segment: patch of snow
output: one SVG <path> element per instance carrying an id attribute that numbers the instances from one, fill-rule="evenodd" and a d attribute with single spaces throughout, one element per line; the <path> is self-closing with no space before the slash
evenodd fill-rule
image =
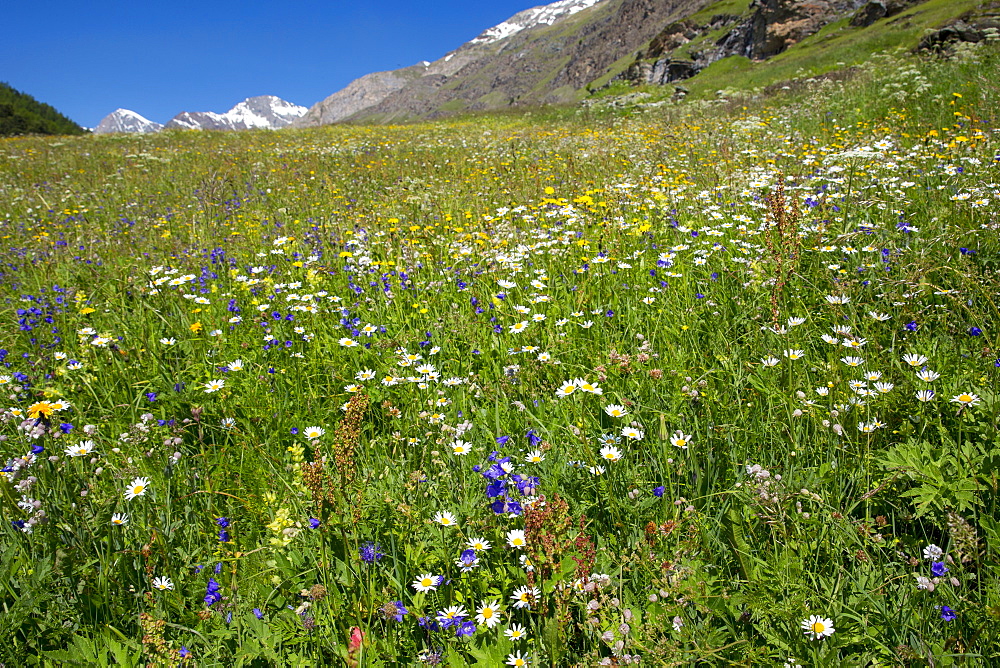
<path id="1" fill-rule="evenodd" d="M 540 25 L 551 25 L 561 18 L 569 16 L 596 4 L 603 0 L 559 0 L 548 5 L 531 8 L 518 13 L 506 21 L 486 30 L 469 43 L 474 45 L 491 43 L 505 39 L 523 30 Z"/>
<path id="2" fill-rule="evenodd" d="M 185 112 L 174 117 L 171 122 L 171 127 L 178 127 L 188 129 L 238 130 L 257 128 L 275 129 L 287 126 L 308 112 L 308 108 L 292 104 L 275 96 L 268 95 L 247 98 L 222 114 L 211 112 Z"/>
<path id="3" fill-rule="evenodd" d="M 288 125 L 294 120 L 301 117 L 307 113 L 308 109 L 291 103 L 274 96 L 260 96 L 245 99 L 221 116 L 229 127 L 234 129 L 267 128 L 274 129 Z"/>
<path id="4" fill-rule="evenodd" d="M 97 134 L 120 133 L 149 133 L 159 131 L 163 126 L 147 119 L 136 112 L 127 109 L 119 108 L 104 118 L 93 131 Z"/>

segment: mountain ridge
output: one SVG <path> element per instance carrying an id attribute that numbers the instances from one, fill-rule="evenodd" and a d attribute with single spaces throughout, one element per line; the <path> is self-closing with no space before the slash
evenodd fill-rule
<path id="1" fill-rule="evenodd" d="M 223 130 L 276 129 L 288 126 L 307 112 L 308 108 L 296 105 L 274 95 L 264 95 L 246 98 L 224 113 L 209 112 L 181 112 L 162 125 L 147 119 L 136 112 L 125 109 L 119 109 L 105 117 L 95 129 L 95 133 L 101 134 L 112 133 L 145 133 L 176 129 L 191 130 Z"/>
<path id="2" fill-rule="evenodd" d="M 141 134 L 156 132 L 162 129 L 163 125 L 150 120 L 131 110 L 120 108 L 103 118 L 93 130 L 94 134 L 136 133 Z"/>
<path id="3" fill-rule="evenodd" d="M 182 112 L 174 117 L 164 125 L 164 129 L 240 130 L 253 129 L 278 129 L 289 125 L 308 111 L 306 107 L 298 106 L 272 95 L 263 95 L 244 99 L 226 112 L 220 114 L 213 112 Z"/>

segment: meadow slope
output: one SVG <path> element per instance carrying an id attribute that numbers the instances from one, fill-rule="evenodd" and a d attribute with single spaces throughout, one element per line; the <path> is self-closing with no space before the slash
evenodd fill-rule
<path id="1" fill-rule="evenodd" d="M 997 48 L 982 44 L 943 60 L 879 54 L 844 77 L 793 81 L 767 98 L 734 94 L 712 101 L 503 114 L 404 126 L 347 126 L 304 130 L 0 139 L 1 410 L 0 659 L 5 665 L 392 666 L 429 665 L 994 665 L 1000 658 L 1000 524 L 997 519 L 999 349 Z"/>

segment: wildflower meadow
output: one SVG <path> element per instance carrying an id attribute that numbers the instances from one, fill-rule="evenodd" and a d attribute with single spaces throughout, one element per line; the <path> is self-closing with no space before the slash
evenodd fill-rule
<path id="1" fill-rule="evenodd" d="M 0 662 L 7 666 L 624 666 L 989 666 L 1000 661 L 1000 521 L 997 517 L 1000 255 L 997 51 L 984 44 L 950 59 L 881 54 L 845 77 L 804 79 L 766 91 L 726 91 L 711 101 L 544 109 L 397 126 L 351 125 L 302 130 L 0 139 L 0 412 L 0 592 Z"/>

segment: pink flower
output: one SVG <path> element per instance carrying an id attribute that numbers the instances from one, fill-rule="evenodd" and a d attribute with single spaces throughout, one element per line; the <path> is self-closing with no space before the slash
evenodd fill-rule
<path id="1" fill-rule="evenodd" d="M 349 653 L 356 653 L 360 648 L 365 636 L 364 632 L 358 627 L 352 627 L 351 630 L 350 639 L 348 645 L 348 649 Z"/>

